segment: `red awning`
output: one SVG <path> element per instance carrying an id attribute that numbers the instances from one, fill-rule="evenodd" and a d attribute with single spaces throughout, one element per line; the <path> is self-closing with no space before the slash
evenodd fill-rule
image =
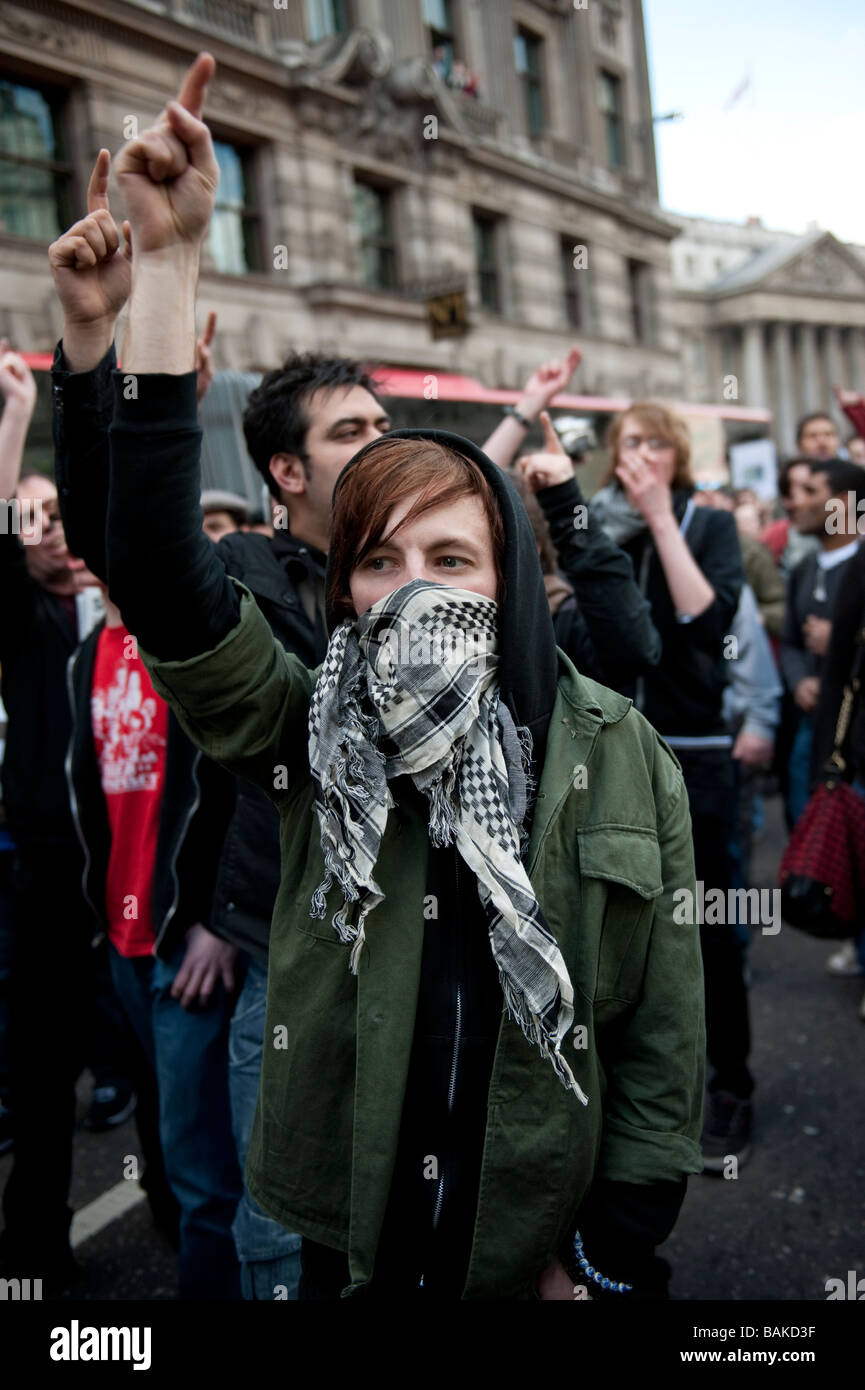
<path id="1" fill-rule="evenodd" d="M 392 398 L 402 397 L 483 403 L 503 405 L 516 403 L 521 392 L 517 390 L 488 388 L 472 377 L 442 372 L 425 372 L 400 368 L 389 368 L 378 366 L 373 372 L 380 394 Z M 627 398 L 599 397 L 562 393 L 553 400 L 551 408 L 572 410 L 578 413 L 615 413 L 624 411 L 632 402 Z M 732 405 L 696 404 L 681 402 L 675 407 L 686 414 L 768 423 L 773 418 L 770 410 L 740 407 Z M 430 395 L 429 388 L 435 383 L 435 395 Z"/>

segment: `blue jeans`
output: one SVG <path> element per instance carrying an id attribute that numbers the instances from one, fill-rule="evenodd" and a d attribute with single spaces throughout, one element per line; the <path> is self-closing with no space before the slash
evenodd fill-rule
<path id="1" fill-rule="evenodd" d="M 788 811 L 793 825 L 801 816 L 809 799 L 810 766 L 814 726 L 813 716 L 801 713 L 794 737 L 789 759 L 788 790 Z"/>
<path id="2" fill-rule="evenodd" d="M 186 950 L 181 944 L 168 960 L 146 957 L 125 958 L 110 946 L 111 975 L 125 1011 L 156 1073 L 159 1096 L 159 1129 L 167 1178 L 181 1208 L 178 1271 L 181 1298 L 207 1300 L 240 1299 L 240 1276 L 231 1227 L 242 1186 L 232 1134 L 228 1086 L 228 1028 L 234 1001 L 219 982 L 206 1008 L 185 1009 L 169 992 Z"/>
<path id="3" fill-rule="evenodd" d="M 234 1221 L 233 1232 L 241 1269 L 243 1297 L 251 1300 L 296 1299 L 300 1270 L 301 1238 L 266 1215 L 244 1187 Z M 246 978 L 231 1021 L 229 1036 L 229 1084 L 235 1141 L 241 1169 L 245 1168 L 257 1098 L 264 1038 L 267 971 L 265 963 L 250 956 Z"/>

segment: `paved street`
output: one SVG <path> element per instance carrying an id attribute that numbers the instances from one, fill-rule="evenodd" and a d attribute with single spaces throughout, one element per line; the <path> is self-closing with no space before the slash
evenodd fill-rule
<path id="1" fill-rule="evenodd" d="M 783 928 L 777 936 L 755 934 L 751 958 L 757 1129 L 753 1154 L 735 1181 L 704 1175 L 692 1178 L 680 1223 L 663 1251 L 675 1269 L 671 1291 L 675 1299 L 825 1300 L 825 1280 L 855 1271 L 865 1276 L 865 1114 L 862 1061 L 865 1027 L 857 1015 L 864 984 L 857 979 L 839 980 L 826 975 L 823 963 L 832 948 Z M 75 1247 L 83 1275 L 70 1296 L 89 1299 L 176 1298 L 175 1256 L 153 1229 L 143 1199 Z M 137 1135 L 131 1121 L 107 1136 L 78 1131 L 72 1206 L 93 1226 L 105 1219 L 106 1193 L 129 1200 L 138 1188 L 124 1186 L 124 1159 L 137 1153 Z M 754 859 L 757 885 L 771 888 L 783 840 L 778 799 L 767 803 L 767 829 Z M 83 1114 L 90 1081 L 87 1077 L 79 1089 Z M 11 1160 L 0 1159 L 0 1183 L 5 1182 Z"/>

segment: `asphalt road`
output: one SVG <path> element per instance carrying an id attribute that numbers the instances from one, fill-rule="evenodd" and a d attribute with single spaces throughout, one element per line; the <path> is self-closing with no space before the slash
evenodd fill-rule
<path id="1" fill-rule="evenodd" d="M 776 936 L 755 932 L 750 958 L 753 1043 L 752 1068 L 757 1080 L 755 1140 L 752 1155 L 733 1180 L 703 1174 L 692 1178 L 679 1224 L 662 1251 L 673 1267 L 672 1298 L 679 1300 L 825 1300 L 827 1279 L 865 1276 L 865 1023 L 857 1016 L 865 980 L 831 978 L 823 968 L 831 948 L 784 927 Z M 143 1200 L 76 1246 L 81 1275 L 68 1296 L 74 1299 L 175 1299 L 177 1292 L 174 1254 L 153 1228 Z M 137 1154 L 137 1135 L 131 1121 L 109 1134 L 77 1133 L 72 1203 L 77 1212 L 123 1182 L 127 1156 Z M 754 856 L 755 886 L 773 888 L 783 841 L 779 800 L 767 802 L 767 828 Z M 81 1116 L 87 1104 L 89 1077 L 83 1077 L 79 1090 Z M 0 1159 L 0 1186 L 5 1182 L 11 1159 Z"/>

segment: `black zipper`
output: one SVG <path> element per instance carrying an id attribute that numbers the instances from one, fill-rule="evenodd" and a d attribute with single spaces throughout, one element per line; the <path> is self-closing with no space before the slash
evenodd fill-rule
<path id="1" fill-rule="evenodd" d="M 452 1113 L 456 1087 L 462 1031 L 462 1005 L 460 985 L 458 980 L 456 990 L 454 1035 L 447 1104 L 448 1116 Z M 444 1201 L 446 1181 L 446 1175 L 443 1168 L 439 1181 L 432 1223 L 433 1232 L 437 1229 Z M 455 877 L 456 895 L 455 912 L 459 907 L 459 874 L 458 867 L 459 857 L 458 852 L 455 848 Z M 424 1274 L 420 1278 L 419 1287 L 424 1286 Z"/>

